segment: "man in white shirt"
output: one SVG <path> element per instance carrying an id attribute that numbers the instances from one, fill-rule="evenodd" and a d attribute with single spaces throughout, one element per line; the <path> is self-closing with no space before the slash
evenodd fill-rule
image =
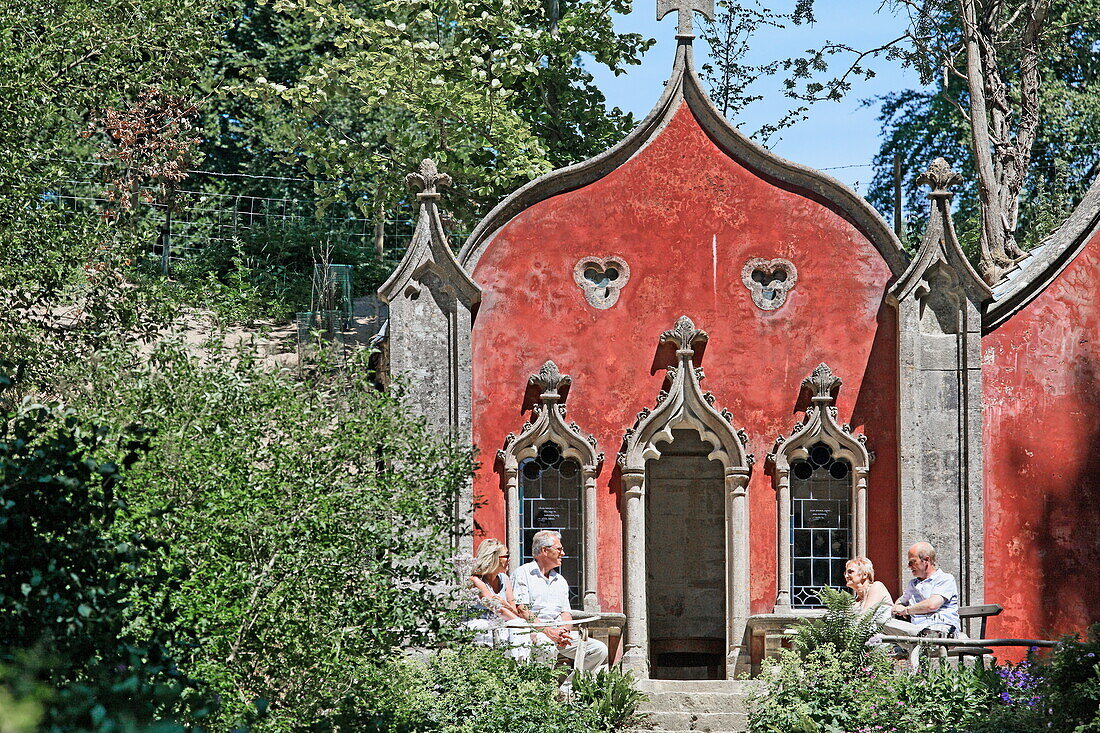
<path id="1" fill-rule="evenodd" d="M 909 582 L 905 591 L 892 608 L 892 613 L 909 621 L 893 619 L 883 626 L 887 629 L 913 635 L 930 630 L 939 632 L 945 636 L 952 637 L 962 629 L 959 614 L 959 596 L 956 582 L 952 575 L 940 569 L 937 564 L 935 550 L 928 542 L 919 542 L 908 550 L 908 565 L 914 577 Z"/>
<path id="2" fill-rule="evenodd" d="M 564 556 L 560 533 L 552 530 L 541 530 L 533 536 L 531 549 L 534 560 L 519 567 L 513 576 L 513 593 L 515 602 L 531 623 L 539 625 L 530 635 L 534 657 L 552 663 L 558 654 L 575 659 L 580 644 L 572 631 L 568 583 L 558 570 Z M 585 644 L 583 670 L 596 672 L 606 668 L 607 648 L 601 641 L 589 638 Z"/>

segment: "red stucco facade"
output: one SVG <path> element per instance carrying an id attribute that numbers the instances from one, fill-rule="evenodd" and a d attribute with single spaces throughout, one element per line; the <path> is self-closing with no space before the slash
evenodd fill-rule
<path id="1" fill-rule="evenodd" d="M 884 297 L 892 272 L 869 238 L 840 213 L 809 194 L 776 184 L 738 162 L 710 138 L 684 103 L 663 130 L 625 164 L 587 186 L 540 201 L 512 218 L 492 239 L 471 273 L 483 292 L 472 333 L 473 437 L 482 462 L 475 479 L 477 532 L 482 536 L 505 537 L 505 504 L 501 471 L 492 459 L 510 432 L 520 432 L 530 406 L 527 379 L 549 358 L 574 379 L 567 398 L 568 418 L 594 437 L 607 457 L 598 474 L 598 593 L 604 610 L 622 610 L 622 524 L 616 454 L 639 409 L 654 405 L 671 354 L 657 348 L 660 334 L 685 313 L 710 337 L 699 363 L 707 373 L 702 387 L 715 393 L 717 407 L 732 411 L 734 428 L 744 428 L 756 460 L 749 486 L 751 612 L 770 612 L 776 593 L 776 490 L 765 459 L 777 436 L 789 434 L 807 404 L 800 383 L 822 361 L 844 380 L 837 401 L 839 420 L 866 434 L 876 457 L 869 478 L 868 551 L 886 585 L 897 588 L 898 503 L 896 324 Z M 798 281 L 783 307 L 771 312 L 758 309 L 740 278 L 743 264 L 752 257 L 789 259 L 798 268 Z M 632 274 L 617 303 L 605 311 L 590 306 L 572 276 L 580 258 L 613 256 L 626 260 Z"/>
<path id="2" fill-rule="evenodd" d="M 1045 638 L 1083 629 L 1100 618 L 1100 575 L 1096 569 L 1100 549 L 1100 312 L 1096 284 L 1100 268 L 1100 233 L 1095 236 L 1056 279 L 1018 313 L 983 339 L 983 412 L 986 534 L 985 538 L 986 600 L 1005 605 L 1005 614 L 990 621 L 991 636 Z"/>

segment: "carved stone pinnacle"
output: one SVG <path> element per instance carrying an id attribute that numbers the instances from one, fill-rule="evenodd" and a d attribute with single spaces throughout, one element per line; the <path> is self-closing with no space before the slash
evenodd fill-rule
<path id="1" fill-rule="evenodd" d="M 657 0 L 657 20 L 659 21 L 675 9 L 678 13 L 677 38 L 690 39 L 694 37 L 692 12 L 698 12 L 710 20 L 714 20 L 714 0 Z"/>
<path id="2" fill-rule="evenodd" d="M 407 185 L 419 189 L 418 198 L 438 198 L 439 194 L 436 187 L 449 187 L 454 183 L 448 174 L 439 172 L 438 168 L 433 160 L 426 158 L 421 162 L 418 172 L 408 174 L 405 179 Z"/>
<path id="3" fill-rule="evenodd" d="M 953 170 L 950 165 L 943 157 L 935 159 L 926 171 L 919 176 L 916 181 L 918 185 L 929 185 L 932 189 L 928 197 L 943 197 L 952 195 L 950 188 L 962 182 L 962 176 Z"/>
<path id="4" fill-rule="evenodd" d="M 833 374 L 827 364 L 821 362 L 813 371 L 811 375 L 803 380 L 802 386 L 810 388 L 813 392 L 813 400 L 818 401 L 833 401 L 833 391 L 841 386 L 842 380 Z"/>
<path id="5" fill-rule="evenodd" d="M 547 360 L 540 368 L 537 374 L 530 375 L 529 384 L 536 386 L 543 394 L 543 398 L 558 398 L 560 389 L 571 384 L 571 376 L 560 373 L 556 364 L 551 360 Z"/>
<path id="6" fill-rule="evenodd" d="M 673 329 L 664 332 L 661 337 L 661 343 L 670 342 L 674 343 L 678 350 L 692 350 L 694 343 L 707 341 L 708 337 L 707 333 L 696 328 L 692 320 L 688 316 L 684 315 L 678 318 Z"/>

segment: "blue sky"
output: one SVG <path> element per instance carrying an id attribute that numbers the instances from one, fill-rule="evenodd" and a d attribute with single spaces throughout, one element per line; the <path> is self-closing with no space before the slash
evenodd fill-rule
<path id="1" fill-rule="evenodd" d="M 878 106 L 863 107 L 860 101 L 895 90 L 919 86 L 915 73 L 890 62 L 880 61 L 873 64 L 878 76 L 868 82 L 857 81 L 848 97 L 840 103 L 820 103 L 811 108 L 808 119 L 779 133 L 770 146 L 776 154 L 803 164 L 824 170 L 865 194 L 872 171 L 869 164 L 879 145 L 879 125 L 876 121 Z M 857 48 L 873 48 L 902 34 L 904 21 L 885 10 L 878 12 L 880 1 L 854 0 L 848 2 L 817 0 L 815 14 L 819 21 L 811 26 L 795 26 L 759 33 L 751 43 L 750 62 L 758 63 L 793 56 L 828 41 L 843 42 Z M 609 103 L 642 118 L 658 99 L 671 68 L 675 44 L 676 13 L 656 22 L 655 0 L 634 0 L 634 11 L 628 15 L 615 17 L 616 30 L 623 33 L 635 32 L 657 40 L 638 66 L 630 67 L 629 73 L 617 77 L 595 62 L 586 64 Z M 758 91 L 766 97 L 746 110 L 735 122 L 749 134 L 765 122 L 779 120 L 792 102 L 781 95 L 779 76 L 762 83 Z M 709 49 L 696 39 L 696 65 L 701 66 Z M 772 4 L 773 11 L 787 11 L 794 2 Z"/>

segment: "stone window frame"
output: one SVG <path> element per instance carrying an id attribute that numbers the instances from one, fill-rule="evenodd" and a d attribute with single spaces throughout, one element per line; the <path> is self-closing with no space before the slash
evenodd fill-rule
<path id="1" fill-rule="evenodd" d="M 594 437 L 582 431 L 575 422 L 566 423 L 566 406 L 561 403 L 561 390 L 572 383 L 571 376 L 562 373 L 552 360 L 548 360 L 527 382 L 540 390 L 539 402 L 533 406 L 531 420 L 524 424 L 519 434 L 510 433 L 497 456 L 503 467 L 505 486 L 507 544 L 512 558 L 522 558 L 519 495 L 518 487 L 520 462 L 535 457 L 544 444 L 552 442 L 561 447 L 563 458 L 576 460 L 581 465 L 582 519 L 582 573 L 584 586 L 581 590 L 584 611 L 600 611 L 597 584 L 597 541 L 596 476 L 605 454 L 599 451 Z"/>
<path id="2" fill-rule="evenodd" d="M 697 329 L 690 318 L 681 315 L 674 328 L 661 334 L 660 343 L 672 343 L 676 348 L 677 365 L 667 369 L 668 389 L 659 393 L 655 409 L 644 408 L 638 414 L 634 427 L 626 431 L 622 453 L 618 455 L 624 511 L 623 575 L 626 624 L 626 638 L 623 666 L 643 678 L 649 677 L 649 641 L 646 566 L 646 462 L 660 457 L 659 443 L 672 441 L 675 429 L 693 429 L 714 449 L 706 458 L 722 463 L 724 480 L 726 536 L 726 668 L 729 679 L 747 668 L 748 653 L 743 643 L 749 610 L 749 560 L 747 488 L 754 456 L 746 450 L 748 441 L 745 430 L 732 427 L 732 413 L 715 408 L 713 395 L 702 390 L 703 369 L 694 366 L 695 344 L 708 340 L 707 332 Z"/>
<path id="3" fill-rule="evenodd" d="M 824 442 L 833 452 L 834 459 L 846 460 L 850 465 L 850 522 L 853 556 L 867 556 L 867 502 L 868 476 L 874 456 L 866 447 L 867 437 L 862 433 L 854 434 L 850 425 L 839 423 L 834 391 L 839 389 L 843 381 L 822 361 L 802 383 L 802 388 L 812 390 L 811 402 L 801 422 L 796 423 L 790 435 L 777 437 L 774 450 L 766 459 L 773 464 L 777 495 L 777 594 L 774 613 L 791 613 L 792 538 L 790 529 L 791 515 L 790 469 L 793 462 L 808 459 L 809 447 Z"/>

